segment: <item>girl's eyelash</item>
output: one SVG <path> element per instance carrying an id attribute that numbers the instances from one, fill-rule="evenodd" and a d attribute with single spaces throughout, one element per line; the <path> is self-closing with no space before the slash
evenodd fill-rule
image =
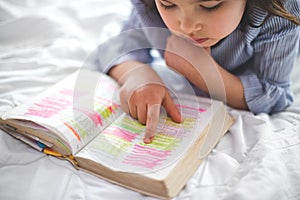
<path id="1" fill-rule="evenodd" d="M 162 7 L 166 10 L 176 7 L 176 5 L 166 5 L 162 3 L 160 3 Z"/>
<path id="2" fill-rule="evenodd" d="M 202 5 L 200 5 L 201 8 L 206 11 L 211 12 L 216 10 L 221 7 L 222 3 L 220 3 L 212 7 L 206 7 Z M 162 3 L 160 3 L 162 7 L 166 10 L 171 9 L 175 7 L 177 6 L 175 4 L 171 5 L 166 5 Z"/>
<path id="3" fill-rule="evenodd" d="M 212 7 L 207 7 L 200 5 L 200 7 L 206 11 L 207 11 L 211 12 L 216 10 L 221 7 L 222 3 L 220 3 Z"/>

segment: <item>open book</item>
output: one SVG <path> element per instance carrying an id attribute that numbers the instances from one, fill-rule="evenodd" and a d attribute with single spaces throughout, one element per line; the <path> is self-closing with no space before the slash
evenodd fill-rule
<path id="1" fill-rule="evenodd" d="M 62 159 L 67 159 L 78 169 L 91 173 L 104 179 L 142 193 L 161 198 L 171 198 L 178 194 L 203 160 L 215 146 L 232 124 L 233 120 L 228 114 L 226 108 L 222 102 L 189 95 L 176 95 L 174 99 L 184 119 L 182 123 L 174 123 L 162 109 L 161 114 L 153 142 L 147 145 L 143 141 L 145 127 L 123 112 L 120 106 L 118 95 L 119 91 L 119 86 L 113 79 L 102 73 L 86 70 L 79 70 L 59 82 L 28 102 L 4 113 L 0 120 L 0 128 L 15 137 L 25 142 L 40 151 Z"/>

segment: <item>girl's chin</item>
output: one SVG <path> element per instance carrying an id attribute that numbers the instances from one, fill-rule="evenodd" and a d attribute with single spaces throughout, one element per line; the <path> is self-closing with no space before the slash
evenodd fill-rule
<path id="1" fill-rule="evenodd" d="M 208 48 L 212 47 L 218 43 L 220 41 L 217 41 L 213 40 L 215 41 L 209 40 L 206 41 L 206 42 L 199 44 L 196 45 L 199 46 L 203 48 Z"/>
<path id="2" fill-rule="evenodd" d="M 203 48 L 209 48 L 213 46 L 213 45 L 208 43 L 206 44 L 207 43 L 203 44 L 205 43 L 201 44 L 195 43 L 195 45 Z"/>

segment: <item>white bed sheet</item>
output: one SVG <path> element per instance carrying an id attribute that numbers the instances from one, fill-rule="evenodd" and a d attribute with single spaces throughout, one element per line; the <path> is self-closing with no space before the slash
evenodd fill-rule
<path id="1" fill-rule="evenodd" d="M 75 70 L 89 64 L 86 58 L 91 54 L 98 44 L 114 35 L 119 31 L 121 22 L 128 16 L 131 7 L 128 0 L 67 0 L 63 1 L 55 0 L 1 0 L 0 5 L 0 114 L 13 107 L 27 100 L 31 97 Z M 199 199 L 220 200 L 220 199 L 237 200 L 255 199 L 272 200 L 276 199 L 287 200 L 300 199 L 300 83 L 297 79 L 300 74 L 300 61 L 293 72 L 293 89 L 295 93 L 295 103 L 284 112 L 270 116 L 265 114 L 255 115 L 248 112 L 231 109 L 230 113 L 235 117 L 235 123 L 214 150 L 203 163 L 179 195 L 175 200 Z M 0 130 L 0 200 L 31 200 L 36 199 L 63 200 L 74 199 L 83 200 L 106 199 L 114 200 L 125 199 L 155 199 L 107 182 L 84 172 L 75 170 L 68 162 L 44 155 L 36 151 Z"/>

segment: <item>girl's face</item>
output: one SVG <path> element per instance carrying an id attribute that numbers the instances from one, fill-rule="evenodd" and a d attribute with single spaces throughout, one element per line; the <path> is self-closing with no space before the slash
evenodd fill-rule
<path id="1" fill-rule="evenodd" d="M 210 47 L 214 45 L 234 31 L 240 22 L 244 12 L 247 0 L 155 0 L 156 5 L 163 20 L 167 27 L 172 31 L 181 33 L 191 38 L 202 47 Z"/>

